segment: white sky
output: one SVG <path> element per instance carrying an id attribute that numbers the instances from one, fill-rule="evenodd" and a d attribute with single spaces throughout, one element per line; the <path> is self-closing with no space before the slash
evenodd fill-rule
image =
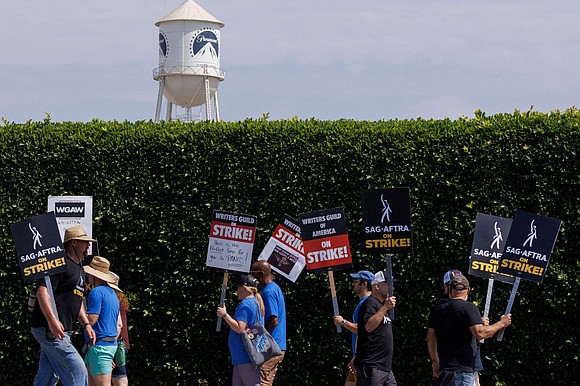
<path id="1" fill-rule="evenodd" d="M 219 84 L 219 100 L 222 120 L 233 121 L 259 117 L 268 112 L 271 119 L 301 118 L 374 120 L 387 119 L 472 117 L 475 110 L 480 109 L 488 114 L 511 113 L 514 109 L 544 111 L 580 107 L 580 0 L 574 0 L 460 0 L 414 1 L 370 0 L 359 2 L 336 0 L 197 0 L 198 4 L 226 24 L 221 33 L 221 67 L 226 71 L 225 80 Z M 42 121 L 49 112 L 53 121 L 127 120 L 132 121 L 154 119 L 158 84 L 152 77 L 152 70 L 158 66 L 158 28 L 154 23 L 182 4 L 182 0 L 57 0 L 8 1 L 0 9 L 0 116 L 11 122 Z"/>

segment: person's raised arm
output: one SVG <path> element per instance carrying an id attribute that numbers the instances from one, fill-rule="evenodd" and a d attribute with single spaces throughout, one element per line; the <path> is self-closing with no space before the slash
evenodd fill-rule
<path id="1" fill-rule="evenodd" d="M 358 324 L 353 322 L 351 322 L 345 319 L 342 316 L 338 315 L 333 317 L 333 321 L 336 326 L 340 326 L 344 327 L 349 331 L 354 334 L 358 333 L 357 332 L 357 328 Z"/>
<path id="2" fill-rule="evenodd" d="M 494 324 L 490 325 L 479 324 L 471 326 L 470 329 L 473 335 L 477 340 L 486 339 L 492 337 L 496 333 L 503 328 L 508 327 L 511 323 L 511 313 L 506 315 L 502 315 L 500 320 Z"/>
<path id="3" fill-rule="evenodd" d="M 240 320 L 236 320 L 231 316 L 227 313 L 226 307 L 219 307 L 218 305 L 217 316 L 222 318 L 234 332 L 240 333 L 246 329 L 247 325 L 248 324 L 244 321 Z"/>
<path id="4" fill-rule="evenodd" d="M 369 318 L 365 325 L 366 332 L 371 332 L 375 330 L 383 321 L 385 316 L 390 310 L 395 308 L 396 300 L 394 296 L 386 299 L 384 305 L 373 315 Z"/>

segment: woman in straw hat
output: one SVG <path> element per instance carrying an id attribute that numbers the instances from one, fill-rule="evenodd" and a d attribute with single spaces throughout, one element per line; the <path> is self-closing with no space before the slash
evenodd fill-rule
<path id="1" fill-rule="evenodd" d="M 260 386 L 260 374 L 259 369 L 253 366 L 242 341 L 240 333 L 248 327 L 254 325 L 258 316 L 261 323 L 264 324 L 264 304 L 257 288 L 258 282 L 256 278 L 251 275 L 243 275 L 235 283 L 237 295 L 240 302 L 234 313 L 233 317 L 227 313 L 226 307 L 218 307 L 217 312 L 218 317 L 222 317 L 230 328 L 228 343 L 233 366 L 232 386 Z"/>
<path id="2" fill-rule="evenodd" d="M 120 304 L 114 290 L 107 284 L 115 279 L 109 271 L 110 262 L 101 256 L 95 256 L 89 265 L 83 268 L 88 276 L 88 282 L 93 288 L 89 293 L 87 301 L 87 314 L 96 336 L 96 343 L 89 347 L 85 357 L 85 362 L 89 376 L 89 386 L 111 386 L 112 363 L 117 347 L 117 338 L 122 324 L 119 311 Z"/>
<path id="3" fill-rule="evenodd" d="M 127 314 L 130 308 L 128 298 L 120 288 L 119 283 L 120 277 L 112 271 L 109 272 L 114 278 L 113 282 L 108 283 L 110 287 L 114 289 L 117 296 L 120 302 L 120 313 L 122 324 L 121 330 L 118 339 L 118 348 L 114 360 L 114 367 L 112 373 L 112 386 L 128 386 L 128 381 L 126 367 L 126 356 L 130 348 L 130 344 L 127 323 Z"/>

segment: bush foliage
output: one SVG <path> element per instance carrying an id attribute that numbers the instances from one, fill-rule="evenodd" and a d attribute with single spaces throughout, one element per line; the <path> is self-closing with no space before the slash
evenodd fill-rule
<path id="1" fill-rule="evenodd" d="M 110 259 L 133 306 L 129 318 L 132 349 L 127 362 L 131 383 L 143 385 L 228 385 L 231 371 L 226 327 L 215 333 L 216 309 L 223 274 L 204 267 L 212 209 L 233 211 L 258 216 L 258 233 L 254 250 L 256 258 L 281 217 L 333 207 L 345 208 L 355 269 L 383 270 L 385 256 L 362 254 L 360 192 L 362 188 L 407 186 L 411 188 L 415 253 L 393 256 L 394 275 L 400 279 L 397 288 L 394 370 L 400 385 L 428 385 L 431 378 L 425 339 L 429 307 L 441 294 L 441 275 L 450 267 L 467 271 L 476 213 L 481 212 L 510 218 L 519 209 L 560 219 L 564 222 L 543 283 L 522 282 L 513 309 L 513 326 L 507 329 L 503 343 L 488 339 L 482 349 L 486 369 L 482 376 L 482 385 L 524 385 L 575 384 L 580 352 L 579 311 L 580 189 L 580 112 L 574 108 L 548 113 L 518 112 L 488 116 L 478 111 L 473 119 L 384 121 L 254 120 L 227 123 L 129 122 L 33 122 L 22 124 L 5 123 L 0 129 L 0 222 L 5 232 L 0 233 L 0 337 L 0 384 L 31 385 L 38 361 L 38 346 L 28 331 L 29 314 L 25 309 L 27 291 L 19 271 L 9 225 L 45 210 L 48 195 L 91 195 L 94 199 L 94 234 L 100 241 L 100 254 Z M 289 350 L 276 379 L 280 385 L 342 385 L 350 355 L 350 333 L 336 333 L 327 274 L 303 273 L 295 285 L 278 279 L 287 298 Z M 335 273 L 340 312 L 350 318 L 356 302 L 346 270 Z M 496 282 L 490 315 L 493 323 L 504 312 L 511 286 Z M 488 281 L 470 276 L 474 289 L 470 298 L 483 309 Z M 225 303 L 232 312 L 238 302 L 231 289 Z"/>

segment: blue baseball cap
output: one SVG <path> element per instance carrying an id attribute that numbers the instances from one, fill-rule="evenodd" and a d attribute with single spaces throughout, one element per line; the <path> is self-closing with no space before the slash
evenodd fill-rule
<path id="1" fill-rule="evenodd" d="M 374 274 L 369 271 L 365 270 L 363 270 L 356 273 L 352 273 L 349 275 L 353 278 L 357 279 L 361 279 L 368 283 L 369 284 L 373 281 L 374 277 Z"/>

